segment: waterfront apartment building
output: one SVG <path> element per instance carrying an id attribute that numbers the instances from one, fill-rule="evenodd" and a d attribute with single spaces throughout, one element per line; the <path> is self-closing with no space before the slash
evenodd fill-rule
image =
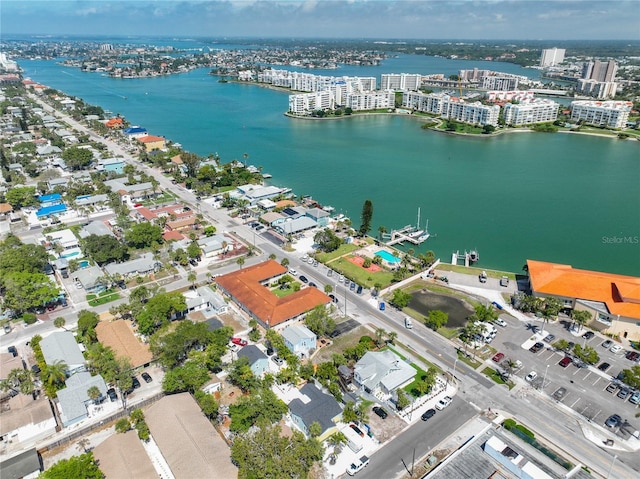
<path id="1" fill-rule="evenodd" d="M 593 80 L 600 82 L 614 82 L 618 67 L 616 62 L 613 60 L 606 62 L 602 62 L 598 60 L 590 62 L 583 63 L 582 79 Z"/>
<path id="2" fill-rule="evenodd" d="M 535 99 L 534 98 L 535 92 L 532 90 L 512 90 L 510 91 L 488 91 L 486 94 L 486 99 L 489 101 L 511 101 L 515 100 L 521 102 Z"/>
<path id="3" fill-rule="evenodd" d="M 380 90 L 409 91 L 417 91 L 421 87 L 422 77 L 420 74 L 412 74 L 403 73 L 399 74 L 381 74 Z"/>
<path id="4" fill-rule="evenodd" d="M 321 110 L 334 109 L 335 105 L 334 94 L 328 90 L 319 92 L 303 93 L 289 96 L 289 111 L 295 114 L 302 115 L 307 114 L 313 111 Z"/>
<path id="5" fill-rule="evenodd" d="M 405 92 L 403 95 L 403 107 L 428 113 L 440 115 L 443 118 L 465 123 L 477 125 L 487 125 L 497 126 L 500 109 L 499 105 L 484 105 L 479 102 L 467 103 L 457 98 L 441 93 L 436 93 L 426 94 L 419 92 Z"/>
<path id="6" fill-rule="evenodd" d="M 377 81 L 375 77 L 349 77 L 347 76 L 339 77 L 316 75 L 307 73 L 295 72 L 285 70 L 267 69 L 257 74 L 257 81 L 260 83 L 266 83 L 280 87 L 289 88 L 292 90 L 304 92 L 314 92 L 327 90 L 341 84 L 348 85 L 354 91 L 370 91 L 375 90 Z M 248 76 L 244 74 L 244 79 Z"/>
<path id="7" fill-rule="evenodd" d="M 520 77 L 516 76 L 500 74 L 501 75 L 491 75 L 482 77 L 482 89 L 504 91 L 515 90 L 518 88 L 518 84 L 520 80 Z"/>
<path id="8" fill-rule="evenodd" d="M 347 95 L 345 106 L 350 108 L 354 111 L 395 108 L 395 95 L 393 91 L 370 91 L 368 92 L 355 93 Z"/>
<path id="9" fill-rule="evenodd" d="M 517 126 L 548 122 L 552 122 L 557 119 L 559 104 L 550 100 L 544 99 L 535 99 L 537 100 L 526 101 L 517 104 L 509 103 L 504 106 L 504 116 L 505 124 L 513 126 Z"/>
<path id="10" fill-rule="evenodd" d="M 586 124 L 610 128 L 624 128 L 628 120 L 633 103 L 629 101 L 573 101 L 571 104 L 571 119 L 575 121 L 581 121 Z"/>
<path id="11" fill-rule="evenodd" d="M 554 47 L 550 49 L 543 49 L 542 52 L 540 62 L 540 67 L 549 67 L 557 65 L 564 61 L 565 53 L 565 49 L 559 49 Z"/>
<path id="12" fill-rule="evenodd" d="M 594 80 L 579 79 L 576 87 L 576 91 L 599 99 L 607 99 L 615 97 L 617 89 L 617 83 L 613 82 L 602 82 Z"/>

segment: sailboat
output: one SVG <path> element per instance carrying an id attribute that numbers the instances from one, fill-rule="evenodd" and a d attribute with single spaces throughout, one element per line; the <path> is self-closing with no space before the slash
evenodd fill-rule
<path id="1" fill-rule="evenodd" d="M 422 235 L 417 238 L 418 242 L 421 243 L 425 241 L 430 237 L 430 233 L 428 231 L 428 219 L 426 222 L 425 229 Z"/>
<path id="2" fill-rule="evenodd" d="M 420 226 L 420 208 L 418 208 L 418 215 L 417 219 L 416 230 L 408 234 L 407 236 L 411 238 L 417 238 L 424 234 L 424 230 L 419 230 Z"/>

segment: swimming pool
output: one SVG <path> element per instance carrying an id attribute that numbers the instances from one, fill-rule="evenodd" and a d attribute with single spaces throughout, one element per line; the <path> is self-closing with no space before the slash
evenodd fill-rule
<path id="1" fill-rule="evenodd" d="M 384 260 L 390 263 L 398 263 L 402 260 L 401 259 L 393 255 L 387 251 L 385 250 L 381 250 L 377 252 L 376 251 L 375 255 L 379 256 Z"/>

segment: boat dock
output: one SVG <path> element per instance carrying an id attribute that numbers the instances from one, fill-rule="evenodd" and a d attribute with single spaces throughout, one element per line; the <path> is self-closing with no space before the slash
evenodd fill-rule
<path id="1" fill-rule="evenodd" d="M 407 241 L 416 245 L 418 245 L 425 241 L 429 236 L 429 234 L 423 231 L 417 230 L 412 225 L 408 225 L 398 230 L 393 230 L 389 233 L 382 236 L 384 238 L 389 240 L 384 243 L 388 246 L 390 246 Z"/>
<path id="2" fill-rule="evenodd" d="M 464 261 L 464 266 L 469 267 L 473 263 L 477 261 L 479 257 L 478 252 L 474 250 L 470 252 L 465 251 L 462 255 L 457 251 L 452 253 L 451 264 L 454 265 L 458 265 L 460 261 Z"/>

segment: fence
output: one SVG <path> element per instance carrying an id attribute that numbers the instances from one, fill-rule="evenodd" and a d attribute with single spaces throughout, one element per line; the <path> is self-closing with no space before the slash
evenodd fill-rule
<path id="1" fill-rule="evenodd" d="M 74 441 L 95 430 L 104 427 L 104 425 L 125 417 L 129 416 L 132 410 L 142 408 L 159 400 L 165 395 L 163 391 L 142 401 L 129 406 L 127 409 L 119 410 L 103 418 L 99 422 L 95 422 L 64 436 L 42 446 L 38 447 L 38 452 L 41 454 L 49 450 L 56 448 Z"/>

